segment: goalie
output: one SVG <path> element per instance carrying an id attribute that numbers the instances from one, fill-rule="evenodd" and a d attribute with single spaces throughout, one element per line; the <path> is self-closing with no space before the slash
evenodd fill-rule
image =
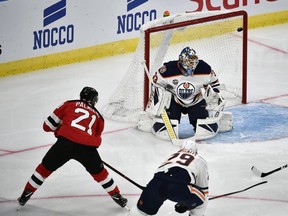
<path id="1" fill-rule="evenodd" d="M 148 76 L 152 83 L 152 89 L 149 101 L 145 112 L 139 117 L 138 128 L 143 131 L 148 131 L 152 129 L 152 133 L 163 139 L 169 139 L 164 123 L 160 116 L 164 109 L 166 110 L 169 118 L 176 134 L 178 134 L 178 127 L 182 114 L 187 114 L 190 122 L 194 129 L 196 139 L 200 140 L 214 137 L 220 131 L 228 131 L 232 129 L 232 114 L 227 112 L 223 112 L 225 101 L 221 95 L 219 90 L 220 84 L 216 75 L 209 64 L 198 58 L 194 49 L 187 47 L 181 51 L 178 60 L 171 61 L 167 62 L 152 75 L 146 70 Z"/>

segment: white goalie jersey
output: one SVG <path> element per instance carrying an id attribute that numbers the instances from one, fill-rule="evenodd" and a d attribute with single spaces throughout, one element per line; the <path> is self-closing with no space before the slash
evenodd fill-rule
<path id="1" fill-rule="evenodd" d="M 181 69 L 179 61 L 171 61 L 165 64 L 157 71 L 151 75 L 152 84 L 162 87 L 162 91 L 164 90 L 170 93 L 175 101 L 184 107 L 192 106 L 203 100 L 203 88 L 205 92 L 205 89 L 209 86 L 211 86 L 215 92 L 219 92 L 219 87 L 220 85 L 217 76 L 208 64 L 202 60 L 200 60 L 195 70 L 192 74 L 187 74 Z M 169 106 L 168 102 L 165 105 L 167 109 Z M 161 92 L 163 94 L 167 94 L 162 92 Z M 152 100 L 149 101 L 152 102 Z"/>

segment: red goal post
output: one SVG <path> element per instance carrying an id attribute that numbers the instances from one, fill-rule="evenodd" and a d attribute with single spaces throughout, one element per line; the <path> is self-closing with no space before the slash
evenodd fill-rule
<path id="1" fill-rule="evenodd" d="M 108 103 L 104 108 L 102 112 L 105 117 L 116 120 L 132 122 L 138 122 L 138 113 L 144 110 L 149 98 L 150 84 L 144 71 L 142 63 L 144 59 L 148 68 L 151 73 L 155 72 L 165 62 L 178 59 L 179 54 L 184 47 L 189 46 L 196 50 L 198 56 L 209 64 L 218 76 L 220 83 L 222 83 L 221 90 L 229 105 L 247 103 L 247 44 L 248 16 L 245 11 L 236 11 L 232 12 L 198 12 L 177 14 L 155 20 L 147 23 L 142 26 L 140 32 L 139 42 L 132 61 L 123 79 L 115 91 L 111 96 Z"/>

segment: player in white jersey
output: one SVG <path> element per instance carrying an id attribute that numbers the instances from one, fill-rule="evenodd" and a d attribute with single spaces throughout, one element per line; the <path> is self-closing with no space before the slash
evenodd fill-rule
<path id="1" fill-rule="evenodd" d="M 140 212 L 145 215 L 156 215 L 159 209 L 166 200 L 176 202 L 175 211 L 179 213 L 183 213 L 189 210 L 189 216 L 203 216 L 208 202 L 208 183 L 209 179 L 207 162 L 201 157 L 197 153 L 196 143 L 191 140 L 186 140 L 181 146 L 179 151 L 173 154 L 165 161 L 162 164 L 155 173 L 153 179 L 149 182 L 147 186 L 143 191 L 137 203 L 137 207 Z"/>
<path id="2" fill-rule="evenodd" d="M 210 116 L 206 107 L 208 102 L 209 103 L 216 98 L 213 96 L 218 96 L 220 84 L 216 75 L 209 64 L 198 58 L 194 49 L 187 47 L 181 51 L 178 60 L 171 61 L 164 63 L 164 65 L 153 74 L 150 74 L 150 79 L 153 80 L 152 84 L 156 85 L 156 89 L 153 92 L 153 99 L 151 97 L 146 109 L 146 111 L 155 116 L 160 115 L 163 109 L 167 109 L 167 114 L 171 121 L 173 126 L 177 126 L 180 121 L 182 114 L 188 114 L 190 123 L 194 127 L 194 131 L 196 131 L 197 119 L 205 119 Z M 165 139 L 166 134 L 166 129 L 161 118 L 155 118 L 152 124 L 152 131 L 155 135 Z M 203 91 L 207 93 L 209 88 L 211 91 L 211 98 L 210 96 L 204 99 Z M 141 121 L 138 127 L 141 131 Z M 157 88 L 159 86 L 164 88 Z"/>

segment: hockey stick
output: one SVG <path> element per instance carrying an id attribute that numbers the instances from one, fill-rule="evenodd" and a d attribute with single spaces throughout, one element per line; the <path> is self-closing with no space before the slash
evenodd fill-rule
<path id="1" fill-rule="evenodd" d="M 279 171 L 288 167 L 288 164 L 287 164 L 283 166 L 282 166 L 271 171 L 264 173 L 266 172 L 261 172 L 254 166 L 252 166 L 251 170 L 255 175 L 260 177 L 262 178 L 267 176 L 275 172 Z"/>
<path id="2" fill-rule="evenodd" d="M 167 113 L 166 110 L 166 108 L 164 108 L 164 110 L 161 115 L 161 116 L 166 128 L 170 139 L 173 144 L 176 144 L 176 142 L 178 139 L 178 137 L 176 135 L 171 123 Z"/>
<path id="3" fill-rule="evenodd" d="M 228 193 L 216 196 L 209 198 L 209 200 L 212 200 L 227 196 L 243 192 L 248 190 L 254 187 L 267 183 L 267 181 L 263 181 L 263 182 L 258 183 L 244 189 Z"/>
<path id="4" fill-rule="evenodd" d="M 166 109 L 165 108 L 161 114 L 162 119 L 167 130 L 167 132 L 171 141 L 173 145 L 180 146 L 186 139 L 179 139 L 176 134 L 173 128 L 170 120 L 166 111 Z M 188 139 L 193 140 L 195 141 L 196 139 L 194 135 L 193 137 L 187 138 Z"/>
<path id="5" fill-rule="evenodd" d="M 102 161 L 104 165 L 105 165 L 112 170 L 124 178 L 128 181 L 136 186 L 140 189 L 142 190 L 146 187 L 140 185 L 134 181 L 129 178 L 125 175 L 108 164 L 106 162 Z"/>

